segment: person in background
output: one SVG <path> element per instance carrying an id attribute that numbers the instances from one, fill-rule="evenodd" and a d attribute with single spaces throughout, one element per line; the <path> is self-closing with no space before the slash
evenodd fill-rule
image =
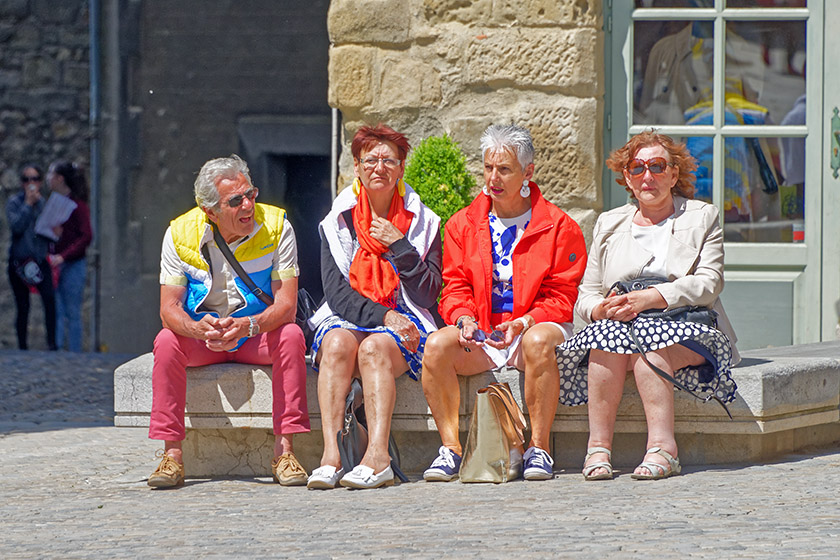
<path id="1" fill-rule="evenodd" d="M 64 223 L 53 228 L 59 239 L 53 244 L 48 258 L 51 265 L 56 269 L 58 280 L 56 287 L 56 342 L 58 349 L 65 349 L 65 342 L 70 352 L 82 352 L 83 330 L 81 312 L 87 271 L 86 250 L 92 240 L 92 232 L 88 202 L 88 186 L 83 169 L 76 163 L 68 161 L 56 161 L 50 165 L 47 177 L 48 185 L 51 191 L 66 196 L 77 205 Z"/>
<path id="2" fill-rule="evenodd" d="M 19 349 L 24 350 L 28 349 L 28 320 L 30 308 L 30 288 L 35 288 L 41 296 L 44 311 L 47 345 L 50 350 L 56 350 L 55 319 L 55 300 L 53 280 L 47 258 L 49 240 L 35 233 L 35 224 L 45 205 L 41 190 L 43 183 L 43 173 L 41 168 L 35 164 L 27 163 L 21 167 L 20 177 L 21 189 L 10 197 L 7 203 L 6 213 L 11 233 L 8 267 L 8 275 L 16 305 L 16 329 Z"/>

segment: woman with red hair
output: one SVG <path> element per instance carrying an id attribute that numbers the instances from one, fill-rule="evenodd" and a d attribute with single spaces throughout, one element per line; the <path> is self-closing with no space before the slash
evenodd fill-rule
<path id="1" fill-rule="evenodd" d="M 331 211 L 320 224 L 322 281 L 326 302 L 316 314 L 315 320 L 321 319 L 311 349 L 315 368 L 319 371 L 318 394 L 324 438 L 324 451 L 320 465 L 309 477 L 308 488 L 328 489 L 340 485 L 353 488 L 373 488 L 394 483 L 388 444 L 396 391 L 395 379 L 405 373 L 416 380 L 419 376 L 426 336 L 437 327 L 432 314 L 442 284 L 440 220 L 403 181 L 405 159 L 410 147 L 406 136 L 380 123 L 376 127 L 363 126 L 356 134 L 351 144 L 355 179 L 351 188 L 344 189 L 334 201 Z M 343 427 L 345 402 L 354 376 L 362 380 L 369 439 L 366 451 L 358 466 L 342 465 L 336 435 Z"/>
<path id="2" fill-rule="evenodd" d="M 734 399 L 736 386 L 729 374 L 730 366 L 739 362 L 735 335 L 718 298 L 724 286 L 723 236 L 717 207 L 694 199 L 695 161 L 684 144 L 653 131 L 645 131 L 611 154 L 606 163 L 632 198 L 628 204 L 601 214 L 595 226 L 588 262 L 574 311 L 588 326 L 557 348 L 558 364 L 564 386 L 559 401 L 570 406 L 587 402 L 590 432 L 583 473 L 586 480 L 609 480 L 614 476 L 611 460 L 616 418 L 628 370 L 633 373 L 647 421 L 648 433 L 645 456 L 630 478 L 646 480 L 670 477 L 681 472 L 674 426 L 674 385 L 653 367 L 667 374 L 691 391 L 708 393 L 724 403 Z M 685 306 L 711 307 L 717 314 L 717 328 L 694 322 L 671 321 L 643 316 L 646 310 L 672 310 Z M 627 292 L 615 289 L 616 283 L 643 277 L 657 277 L 664 282 Z M 644 347 L 646 358 L 639 352 Z"/>

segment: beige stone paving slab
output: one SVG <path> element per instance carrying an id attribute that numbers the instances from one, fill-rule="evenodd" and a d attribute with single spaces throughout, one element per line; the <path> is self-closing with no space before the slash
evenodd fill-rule
<path id="1" fill-rule="evenodd" d="M 157 491 L 147 488 L 144 478 L 155 468 L 154 451 L 159 444 L 146 438 L 145 430 L 51 424 L 0 424 L 3 483 L 0 490 L 0 558 L 68 557 L 73 558 L 195 557 L 226 558 L 278 557 L 285 558 L 499 558 L 504 557 L 593 558 L 662 558 L 677 555 L 688 558 L 756 558 L 835 557 L 840 540 L 840 512 L 836 491 L 840 484 L 840 446 L 791 456 L 771 464 L 688 468 L 682 476 L 655 482 L 634 482 L 625 468 L 614 482 L 584 482 L 578 472 L 560 471 L 552 481 L 481 485 L 411 483 L 374 491 L 308 491 L 304 488 L 282 488 L 266 478 L 190 479 L 182 490 Z"/>

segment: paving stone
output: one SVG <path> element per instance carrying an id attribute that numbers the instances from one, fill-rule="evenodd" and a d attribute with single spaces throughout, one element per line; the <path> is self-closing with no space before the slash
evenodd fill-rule
<path id="1" fill-rule="evenodd" d="M 685 558 L 836 558 L 840 537 L 840 512 L 835 490 L 840 486 L 840 443 L 787 456 L 773 463 L 687 467 L 683 475 L 655 482 L 634 482 L 625 468 L 614 481 L 584 482 L 577 469 L 559 470 L 553 480 L 542 482 L 515 481 L 502 485 L 412 482 L 385 489 L 366 491 L 309 491 L 304 488 L 282 488 L 266 477 L 189 479 L 181 490 L 150 490 L 144 481 L 155 467 L 154 452 L 159 443 L 147 439 L 145 429 L 113 428 L 111 413 L 102 415 L 111 402 L 111 376 L 98 371 L 125 361 L 100 355 L 0 353 L 0 451 L 4 480 L 0 490 L 0 558 L 103 558 L 107 557 L 220 558 L 282 557 L 301 558 L 499 558 L 513 556 L 580 558 L 658 558 L 678 555 Z M 19 386 L 25 376 L 24 387 L 41 387 L 12 394 L 6 388 Z"/>

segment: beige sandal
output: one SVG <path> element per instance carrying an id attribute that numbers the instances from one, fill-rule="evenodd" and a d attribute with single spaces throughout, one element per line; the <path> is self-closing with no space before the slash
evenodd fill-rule
<path id="1" fill-rule="evenodd" d="M 610 462 L 611 458 L 611 450 L 601 447 L 593 447 L 587 449 L 587 453 L 584 462 L 583 474 L 586 481 L 605 480 L 613 479 L 613 469 Z M 586 465 L 586 461 L 588 461 L 591 456 L 598 453 L 603 453 L 607 454 L 608 460 L 593 463 L 589 465 Z M 600 468 L 604 469 L 608 472 L 593 475 L 592 472 Z"/>
<path id="2" fill-rule="evenodd" d="M 658 454 L 667 460 L 668 464 L 667 467 L 655 462 L 648 461 L 644 461 L 638 466 L 649 470 L 649 474 L 643 474 L 633 473 L 630 477 L 636 480 L 654 480 L 667 478 L 681 473 L 681 466 L 678 458 L 673 457 L 670 453 L 658 447 L 647 449 L 646 454 Z"/>

